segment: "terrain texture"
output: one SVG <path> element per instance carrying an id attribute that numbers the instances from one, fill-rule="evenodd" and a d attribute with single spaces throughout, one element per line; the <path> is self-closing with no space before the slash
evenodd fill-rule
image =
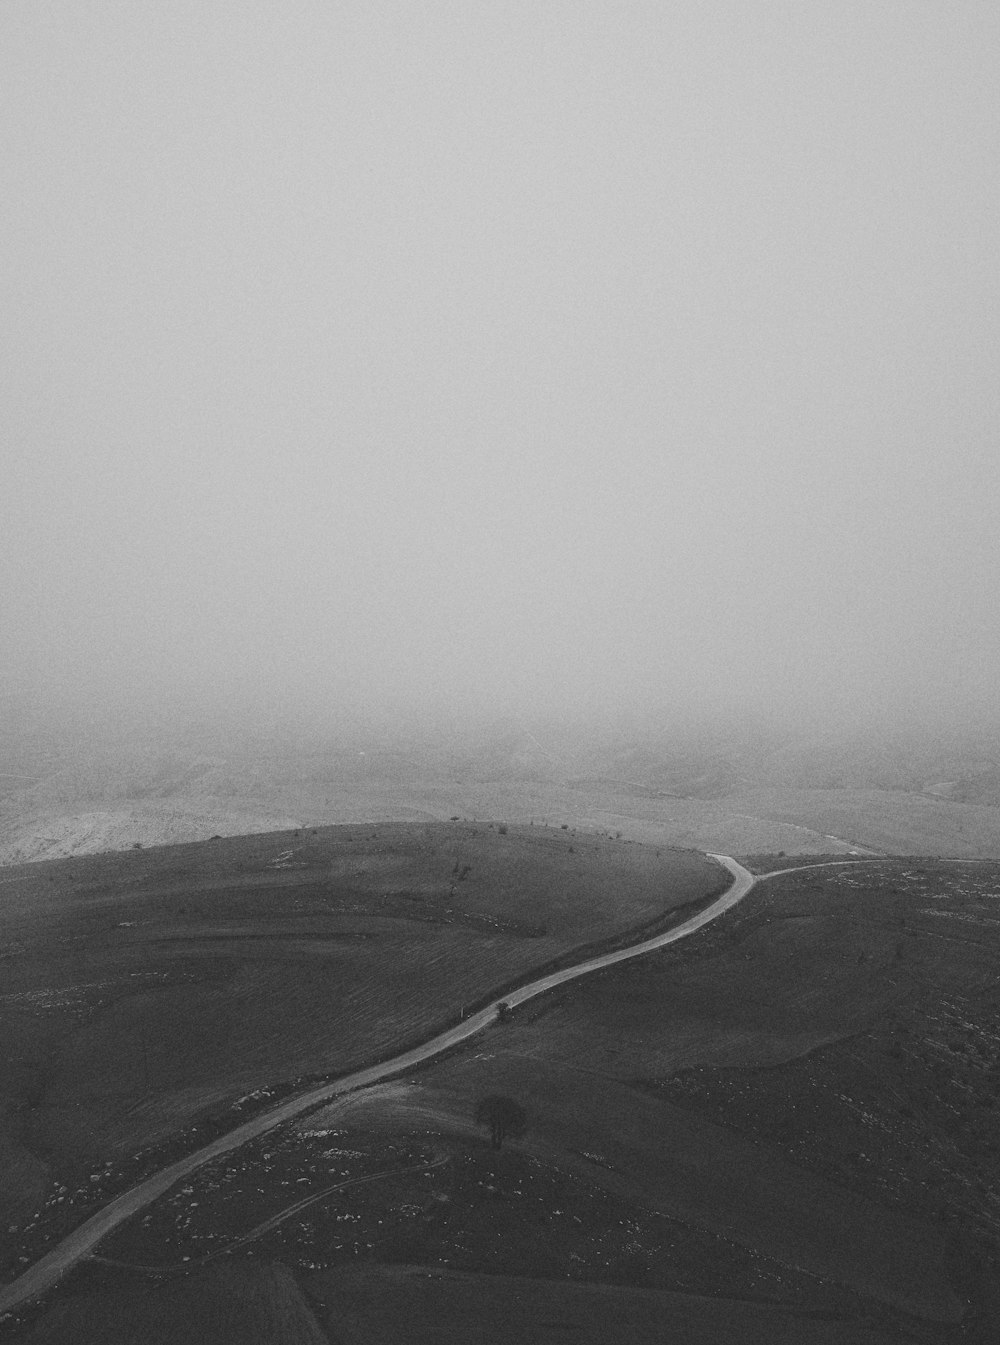
<path id="1" fill-rule="evenodd" d="M 251 736 L 243 726 L 226 731 L 208 723 L 198 734 L 148 730 L 145 735 L 25 721 L 18 726 L 0 722 L 0 864 L 14 862 L 338 822 L 446 820 L 452 817 L 579 827 L 643 841 L 727 853 L 844 853 L 867 851 L 1000 858 L 1000 740 L 954 738 L 936 746 L 901 738 L 774 735 L 617 734 L 517 725 L 495 732 L 410 735 L 274 729 Z"/>
<path id="2" fill-rule="evenodd" d="M 482 1321 L 481 1338 L 649 1341 L 958 1342 L 995 1339 L 999 1224 L 996 971 L 1000 865 L 886 857 L 757 856 L 745 860 L 766 878 L 737 907 L 688 941 L 556 989 L 447 1058 L 314 1111 L 201 1168 L 119 1230 L 49 1298 L 4 1326 L 14 1340 L 460 1341 Z M 603 945 L 718 891 L 720 871 L 696 854 L 564 829 L 452 822 L 305 830 L 24 866 L 3 875 L 4 1211 L 7 1278 L 121 1189 L 306 1082 L 390 1053 L 501 985 L 583 947 Z M 479 1102 L 497 1094 L 517 1101 L 527 1124 L 497 1151 L 474 1121 Z"/>

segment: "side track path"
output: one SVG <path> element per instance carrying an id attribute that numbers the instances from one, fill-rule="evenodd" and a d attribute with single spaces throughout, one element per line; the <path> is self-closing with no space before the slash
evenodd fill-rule
<path id="1" fill-rule="evenodd" d="M 339 1182 L 289 1205 L 239 1238 L 196 1259 L 183 1262 L 173 1262 L 152 1266 L 93 1254 L 90 1259 L 99 1263 L 156 1275 L 187 1273 L 224 1256 L 258 1239 L 289 1218 L 347 1188 L 371 1183 L 404 1173 L 420 1171 L 425 1172 L 444 1165 L 450 1158 L 446 1155 L 429 1162 L 421 1162 Z"/>
<path id="2" fill-rule="evenodd" d="M 472 1037 L 496 1021 L 501 1002 L 511 1009 L 557 986 L 606 967 L 637 957 L 692 935 L 736 905 L 756 883 L 790 870 L 756 876 L 729 856 L 709 854 L 733 875 L 733 883 L 721 897 L 697 914 L 669 930 L 631 946 L 597 956 L 555 972 L 509 992 L 467 1018 L 424 1043 L 387 1061 L 352 1073 L 297 1096 L 247 1122 L 151 1176 L 100 1209 L 15 1280 L 0 1288 L 0 1315 L 41 1296 L 113 1230 L 202 1165 L 237 1148 L 322 1102 L 369 1086 L 421 1064 Z"/>

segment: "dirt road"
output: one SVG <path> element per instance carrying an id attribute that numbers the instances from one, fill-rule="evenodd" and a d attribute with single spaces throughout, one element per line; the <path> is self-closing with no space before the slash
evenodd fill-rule
<path id="1" fill-rule="evenodd" d="M 93 1215 L 19 1277 L 0 1289 L 0 1317 L 18 1306 L 41 1296 L 115 1228 L 152 1202 L 200 1166 L 240 1146 L 322 1102 L 365 1087 L 411 1069 L 484 1030 L 497 1019 L 499 998 L 459 1023 L 405 1053 L 299 1095 L 249 1121 L 139 1183 Z M 674 928 L 626 948 L 593 957 L 550 974 L 504 995 L 502 1002 L 513 1008 L 552 988 L 605 967 L 637 957 L 691 935 L 733 907 L 750 891 L 757 879 L 728 855 L 709 855 L 733 875 L 734 882 L 715 902 Z"/>

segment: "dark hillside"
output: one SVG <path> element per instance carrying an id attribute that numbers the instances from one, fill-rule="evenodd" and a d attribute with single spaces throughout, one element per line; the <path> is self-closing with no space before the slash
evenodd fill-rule
<path id="1" fill-rule="evenodd" d="M 40 1206 L 92 1201 L 156 1158 L 129 1158 L 143 1146 L 194 1142 L 183 1134 L 199 1118 L 227 1128 L 240 1095 L 261 1106 L 261 1091 L 290 1086 L 301 1077 L 342 1072 L 458 1016 L 464 1004 L 555 956 L 655 919 L 719 885 L 719 870 L 700 856 L 542 829 L 444 823 L 311 829 L 77 858 L 7 869 L 0 890 L 0 1061 L 0 1157 L 4 1162 L 0 1226 L 20 1229 Z"/>

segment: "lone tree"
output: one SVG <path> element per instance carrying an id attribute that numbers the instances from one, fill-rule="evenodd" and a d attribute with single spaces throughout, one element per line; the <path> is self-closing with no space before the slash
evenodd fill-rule
<path id="1" fill-rule="evenodd" d="M 492 1149 L 499 1151 L 506 1137 L 520 1138 L 526 1130 L 527 1117 L 522 1107 L 512 1099 L 503 1095 L 489 1095 L 478 1102 L 475 1115 L 475 1124 L 490 1127 Z"/>

